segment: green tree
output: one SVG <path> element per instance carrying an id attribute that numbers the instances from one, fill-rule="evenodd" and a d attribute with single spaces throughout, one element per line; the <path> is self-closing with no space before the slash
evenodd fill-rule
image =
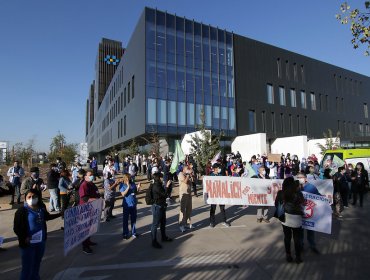
<path id="1" fill-rule="evenodd" d="M 133 138 L 130 145 L 128 146 L 127 150 L 128 154 L 132 157 L 138 153 L 139 153 L 139 148 L 137 143 L 135 139 L 136 138 Z"/>
<path id="2" fill-rule="evenodd" d="M 369 55 L 370 47 L 370 41 L 369 37 L 370 31 L 370 23 L 369 19 L 370 13 L 370 1 L 365 1 L 364 6 L 365 4 L 365 11 L 361 11 L 358 9 L 353 9 L 345 2 L 341 4 L 340 8 L 342 14 L 337 14 L 336 17 L 342 24 L 346 24 L 350 23 L 350 29 L 353 37 L 351 41 L 352 44 L 355 49 L 359 48 L 359 45 L 362 44 L 366 49 L 364 54 L 367 56 Z"/>
<path id="3" fill-rule="evenodd" d="M 204 111 L 201 111 L 200 116 L 201 120 L 201 124 L 197 127 L 197 131 L 199 131 L 200 135 L 194 134 L 196 135 L 192 136 L 190 141 L 188 141 L 191 145 L 190 150 L 193 156 L 193 157 L 197 164 L 198 172 L 201 174 L 205 174 L 206 166 L 209 160 L 213 158 L 220 150 L 220 140 L 222 133 L 219 135 L 212 135 L 211 131 L 206 130 L 205 121 L 205 116 Z"/>
<path id="4" fill-rule="evenodd" d="M 324 155 L 326 151 L 327 150 L 331 150 L 340 148 L 340 132 L 338 131 L 335 138 L 333 136 L 332 130 L 330 129 L 328 129 L 328 133 L 324 132 L 323 135 L 325 139 L 325 144 L 323 145 L 319 143 L 315 144 L 320 148 L 321 152 L 321 155 Z"/>
<path id="5" fill-rule="evenodd" d="M 24 145 L 22 142 L 16 143 L 13 147 L 13 161 L 17 159 L 21 161 L 22 166 L 31 166 L 32 164 L 32 157 L 35 152 L 34 147 L 34 139 L 30 139 L 28 143 Z"/>
<path id="6" fill-rule="evenodd" d="M 57 132 L 59 133 L 54 137 L 52 139 L 50 146 L 50 152 L 48 156 L 49 161 L 55 161 L 57 157 L 61 157 L 67 164 L 72 163 L 77 155 L 77 146 L 79 145 L 75 144 L 67 143 L 66 138 L 61 132 Z"/>

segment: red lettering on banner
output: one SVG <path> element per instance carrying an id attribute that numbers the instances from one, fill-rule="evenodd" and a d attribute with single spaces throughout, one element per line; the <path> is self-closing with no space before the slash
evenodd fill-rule
<path id="1" fill-rule="evenodd" d="M 216 181 L 216 179 L 213 183 L 214 198 L 215 197 L 221 197 L 221 181 L 219 180 Z"/>
<path id="2" fill-rule="evenodd" d="M 263 204 L 267 204 L 267 194 L 249 194 L 248 196 L 248 200 L 249 204 L 255 204 L 259 205 L 258 204 L 262 205 Z"/>
<path id="3" fill-rule="evenodd" d="M 233 198 L 241 198 L 241 182 L 233 182 L 232 187 Z"/>
<path id="4" fill-rule="evenodd" d="M 212 181 L 210 180 L 206 180 L 206 193 L 210 194 L 209 195 L 209 197 L 213 198 L 214 196 L 212 185 Z"/>
<path id="5" fill-rule="evenodd" d="M 231 196 L 231 195 L 228 190 L 228 182 L 226 181 L 227 182 L 222 182 L 222 197 L 225 198 L 230 198 Z"/>

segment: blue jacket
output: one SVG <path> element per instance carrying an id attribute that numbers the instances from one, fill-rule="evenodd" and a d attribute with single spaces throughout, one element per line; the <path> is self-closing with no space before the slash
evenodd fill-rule
<path id="1" fill-rule="evenodd" d="M 132 183 L 130 183 L 130 189 L 125 196 L 122 201 L 122 204 L 123 208 L 136 207 L 137 205 L 137 200 L 136 196 L 137 190 L 136 184 Z M 126 184 L 122 183 L 120 185 L 120 192 L 124 192 L 126 190 L 127 186 Z"/>

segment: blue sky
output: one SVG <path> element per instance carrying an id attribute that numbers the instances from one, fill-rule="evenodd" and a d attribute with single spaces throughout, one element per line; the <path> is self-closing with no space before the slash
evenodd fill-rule
<path id="1" fill-rule="evenodd" d="M 94 78 L 94 65 L 99 41 L 104 37 L 122 41 L 125 47 L 145 5 L 226 29 L 242 35 L 342 67 L 368 76 L 370 75 L 369 58 L 363 56 L 363 50 L 355 50 L 351 47 L 349 26 L 342 26 L 334 17 L 343 1 L 329 0 L 316 0 L 304 1 L 292 0 L 278 1 L 274 0 L 256 1 L 239 0 L 219 1 L 189 0 L 185 1 L 167 0 L 148 1 L 140 0 L 31 0 L 0 0 L 0 140 L 8 140 L 12 146 L 17 142 L 26 142 L 31 139 L 35 140 L 37 150 L 47 152 L 52 138 L 60 131 L 66 136 L 67 142 L 74 143 L 84 142 L 86 100 L 90 84 Z M 363 9 L 364 1 L 349 1 L 351 6 Z"/>

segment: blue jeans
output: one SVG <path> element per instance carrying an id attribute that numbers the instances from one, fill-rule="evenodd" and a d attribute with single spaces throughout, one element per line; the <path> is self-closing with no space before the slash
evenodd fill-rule
<path id="1" fill-rule="evenodd" d="M 58 198 L 58 189 L 56 188 L 54 189 L 49 189 L 50 196 L 49 203 L 49 209 L 50 211 L 55 210 L 59 211 L 60 210 Z"/>
<path id="2" fill-rule="evenodd" d="M 21 248 L 21 253 L 22 267 L 20 279 L 23 280 L 36 280 L 40 279 L 39 270 L 40 272 L 40 266 L 45 250 L 45 241 L 43 241 L 43 242 L 35 244 L 31 244 L 27 247 L 25 248 Z"/>
<path id="3" fill-rule="evenodd" d="M 152 241 L 156 241 L 157 239 L 157 231 L 158 225 L 160 225 L 161 235 L 162 239 L 166 238 L 165 230 L 166 222 L 166 206 L 162 206 L 155 204 L 153 204 L 152 207 L 153 223 L 152 221 L 151 231 Z"/>
<path id="4" fill-rule="evenodd" d="M 124 207 L 123 210 L 123 234 L 124 236 L 128 236 L 129 232 L 128 225 L 129 216 L 130 217 L 131 223 L 131 229 L 132 235 L 135 235 L 136 233 L 136 224 L 137 214 L 137 210 L 136 206 L 134 207 Z"/>

